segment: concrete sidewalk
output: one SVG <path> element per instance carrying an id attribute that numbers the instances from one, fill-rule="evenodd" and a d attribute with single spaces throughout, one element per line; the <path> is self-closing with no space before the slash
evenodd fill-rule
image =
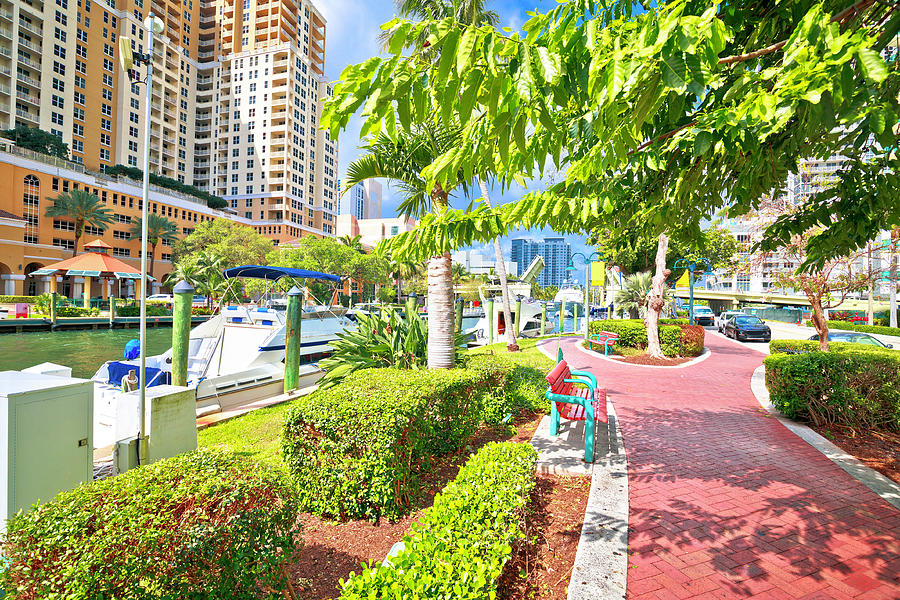
<path id="1" fill-rule="evenodd" d="M 702 363 L 678 369 L 644 367 L 598 359 L 578 350 L 578 339 L 563 339 L 563 351 L 572 368 L 590 370 L 607 389 L 618 417 L 627 456 L 628 520 L 627 598 L 645 600 L 680 598 L 900 599 L 900 512 L 785 427 L 759 405 L 750 388 L 752 374 L 765 356 L 753 349 L 717 335 L 707 335 L 707 346 L 713 354 Z M 613 597 L 598 592 L 597 598 Z"/>

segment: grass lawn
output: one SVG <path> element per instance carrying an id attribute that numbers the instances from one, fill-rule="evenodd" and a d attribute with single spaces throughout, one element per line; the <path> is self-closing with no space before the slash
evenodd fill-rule
<path id="1" fill-rule="evenodd" d="M 260 462 L 279 468 L 284 468 L 280 453 L 280 435 L 285 413 L 290 409 L 291 401 L 275 406 L 258 410 L 218 425 L 213 426 L 198 432 L 198 446 L 217 448 L 245 455 Z M 507 356 L 522 366 L 538 368 L 542 373 L 549 371 L 555 363 L 537 349 L 535 338 L 518 340 L 522 352 L 510 354 L 506 352 L 505 342 L 470 350 L 471 354 L 483 354 L 494 353 Z M 536 388 L 532 393 L 543 394 L 543 389 L 537 390 L 544 385 L 542 378 L 531 386 Z"/>
<path id="2" fill-rule="evenodd" d="M 263 463 L 279 468 L 285 468 L 281 460 L 279 442 L 284 415 L 289 409 L 293 402 L 286 402 L 278 405 L 254 411 L 242 416 L 198 432 L 198 446 L 217 448 L 245 455 Z"/>

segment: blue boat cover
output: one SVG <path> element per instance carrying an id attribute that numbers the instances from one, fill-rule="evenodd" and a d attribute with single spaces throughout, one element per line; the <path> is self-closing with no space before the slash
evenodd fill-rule
<path id="1" fill-rule="evenodd" d="M 122 362 L 113 361 L 108 364 L 109 383 L 117 386 L 121 386 L 121 381 L 123 377 L 127 376 L 130 370 L 135 370 L 137 377 L 140 378 L 140 368 L 134 365 Z M 152 367 L 145 367 L 147 382 L 147 387 L 152 387 L 169 383 L 169 373 L 160 370 Z"/>
<path id="2" fill-rule="evenodd" d="M 127 342 L 124 349 L 124 360 L 133 360 L 139 358 L 140 354 L 140 339 L 132 339 Z"/>
<path id="3" fill-rule="evenodd" d="M 286 277 L 292 277 L 302 279 L 316 279 L 330 281 L 337 283 L 341 283 L 341 278 L 338 276 L 320 272 L 283 267 L 279 267 L 252 265 L 245 265 L 227 269 L 222 273 L 226 279 L 237 278 L 254 278 L 274 281 Z"/>

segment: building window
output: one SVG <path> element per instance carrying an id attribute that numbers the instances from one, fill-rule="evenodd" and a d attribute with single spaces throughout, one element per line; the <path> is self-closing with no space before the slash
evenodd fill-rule
<path id="1" fill-rule="evenodd" d="M 53 238 L 52 245 L 56 247 L 60 247 L 69 250 L 74 250 L 75 248 L 74 240 L 65 239 L 57 238 Z"/>
<path id="2" fill-rule="evenodd" d="M 131 257 L 131 250 L 126 248 L 120 248 L 116 247 L 118 248 L 113 248 L 113 256 L 118 257 Z"/>
<path id="3" fill-rule="evenodd" d="M 114 220 L 117 222 L 121 223 L 130 224 L 132 221 L 131 217 L 126 215 L 118 214 L 118 213 L 114 215 Z"/>
<path id="4" fill-rule="evenodd" d="M 75 224 L 73 221 L 69 221 L 58 219 L 54 219 L 53 226 L 54 230 L 67 231 L 75 231 Z"/>
<path id="5" fill-rule="evenodd" d="M 85 235 L 95 236 L 102 237 L 105 233 L 105 229 L 100 228 L 89 225 L 85 225 L 84 232 Z"/>
<path id="6" fill-rule="evenodd" d="M 113 233 L 113 238 L 119 240 L 126 240 L 130 239 L 130 233 L 125 231 L 120 231 L 114 230 Z"/>

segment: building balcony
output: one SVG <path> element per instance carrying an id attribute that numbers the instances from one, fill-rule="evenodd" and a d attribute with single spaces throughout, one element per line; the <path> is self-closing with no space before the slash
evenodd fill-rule
<path id="1" fill-rule="evenodd" d="M 34 123 L 38 123 L 38 115 L 27 112 L 21 109 L 17 108 L 16 113 L 17 117 L 21 118 L 27 121 L 33 122 Z"/>
<path id="2" fill-rule="evenodd" d="M 21 55 L 17 55 L 17 60 L 18 62 L 38 71 L 42 70 L 41 69 L 41 64 L 29 58 L 25 57 Z M 0 47 L 0 54 L 4 54 L 4 48 Z"/>
<path id="3" fill-rule="evenodd" d="M 40 90 L 40 82 L 28 76 L 21 73 L 17 73 L 16 76 L 19 81 L 28 85 L 35 88 L 35 89 Z"/>
<path id="4" fill-rule="evenodd" d="M 28 41 L 22 38 L 19 38 L 18 42 L 20 46 L 34 51 L 39 53 L 43 52 L 41 46 Z"/>
<path id="5" fill-rule="evenodd" d="M 31 104 L 36 106 L 40 106 L 40 101 L 38 97 L 18 90 L 17 89 L 16 94 L 17 99 Z"/>
<path id="6" fill-rule="evenodd" d="M 20 19 L 19 22 L 19 27 L 34 34 L 42 36 L 43 34 L 42 29 L 32 24 Z"/>

